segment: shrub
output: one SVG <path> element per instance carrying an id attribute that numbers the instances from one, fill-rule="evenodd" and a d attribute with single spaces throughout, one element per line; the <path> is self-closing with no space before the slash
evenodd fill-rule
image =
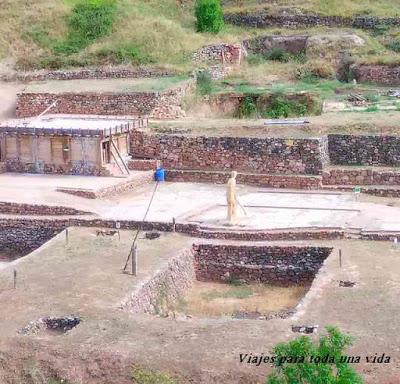
<path id="1" fill-rule="evenodd" d="M 252 97 L 250 96 L 246 96 L 240 104 L 237 113 L 237 117 L 240 118 L 245 118 L 256 117 L 257 115 L 257 107 Z"/>
<path id="2" fill-rule="evenodd" d="M 295 75 L 297 79 L 310 82 L 316 81 L 319 79 L 334 79 L 336 74 L 334 69 L 332 65 L 322 60 L 316 60 L 303 65 L 297 66 Z"/>
<path id="3" fill-rule="evenodd" d="M 290 55 L 283 50 L 284 49 L 276 48 L 272 48 L 269 52 L 265 54 L 265 58 L 268 60 L 283 62 L 288 62 L 290 59 Z"/>
<path id="4" fill-rule="evenodd" d="M 396 40 L 392 40 L 388 45 L 387 43 L 387 48 L 395 52 L 400 52 L 400 39 L 394 39 Z"/>
<path id="5" fill-rule="evenodd" d="M 220 0 L 196 0 L 195 7 L 195 14 L 197 21 L 196 25 L 198 32 L 205 32 L 218 33 L 224 25 L 223 13 L 221 5 Z"/>
<path id="6" fill-rule="evenodd" d="M 313 344 L 311 338 L 307 336 L 302 336 L 289 342 L 276 345 L 273 351 L 276 358 L 274 363 L 275 371 L 267 377 L 266 384 L 286 384 L 297 383 L 318 384 L 322 383 L 339 384 L 362 384 L 363 380 L 349 365 L 346 358 L 343 354 L 344 350 L 352 344 L 352 338 L 342 333 L 335 327 L 326 327 L 327 332 L 327 336 L 321 336 L 317 344 Z M 312 356 L 315 362 L 316 358 L 322 359 L 328 357 L 332 357 L 333 361 L 325 363 L 316 363 L 310 362 Z M 292 363 L 288 362 L 288 357 L 299 360 L 303 357 L 305 362 Z"/>
<path id="7" fill-rule="evenodd" d="M 125 45 L 117 46 L 110 48 L 103 48 L 96 52 L 95 55 L 97 58 L 101 59 L 101 62 L 106 63 L 118 64 L 123 63 L 132 63 L 136 65 L 144 64 L 148 64 L 154 62 L 152 58 L 147 55 L 142 53 L 140 49 L 133 45 Z"/>
<path id="8" fill-rule="evenodd" d="M 69 32 L 67 40 L 56 44 L 53 49 L 57 53 L 65 54 L 76 53 L 97 39 L 108 34 L 112 27 L 116 8 L 116 0 L 86 0 L 75 5 L 68 20 Z"/>
<path id="9" fill-rule="evenodd" d="M 158 372 L 147 370 L 137 367 L 133 368 L 132 378 L 134 383 L 143 384 L 179 384 L 176 380 L 170 377 L 169 375 L 162 372 Z"/>
<path id="10" fill-rule="evenodd" d="M 197 73 L 196 80 L 196 87 L 198 92 L 202 95 L 206 95 L 211 94 L 211 93 L 213 89 L 213 82 L 212 77 L 210 72 L 206 70 L 202 70 Z"/>
<path id="11" fill-rule="evenodd" d="M 293 116 L 302 116 L 306 115 L 308 110 L 307 105 L 302 103 L 286 99 L 282 96 L 277 96 L 273 98 L 270 107 L 262 114 L 266 117 L 274 119 L 281 118 L 281 117 L 286 118 Z"/>

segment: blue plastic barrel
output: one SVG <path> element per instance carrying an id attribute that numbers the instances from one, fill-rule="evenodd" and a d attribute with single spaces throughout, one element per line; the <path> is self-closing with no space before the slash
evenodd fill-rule
<path id="1" fill-rule="evenodd" d="M 166 181 L 165 180 L 165 172 L 164 168 L 158 168 L 155 172 L 155 181 L 160 182 Z"/>

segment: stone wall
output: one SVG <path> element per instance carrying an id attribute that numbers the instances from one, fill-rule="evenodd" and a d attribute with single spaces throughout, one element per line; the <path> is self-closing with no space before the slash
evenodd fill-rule
<path id="1" fill-rule="evenodd" d="M 285 36 L 275 35 L 267 35 L 265 36 L 261 36 L 249 39 L 243 41 L 243 44 L 246 49 L 248 53 L 259 54 L 268 54 L 271 50 L 275 49 L 279 49 L 285 52 L 295 54 L 302 53 L 306 51 L 308 36 L 298 35 L 289 35 Z"/>
<path id="2" fill-rule="evenodd" d="M 345 168 L 341 169 L 328 169 L 323 172 L 322 176 L 324 185 L 380 185 L 380 186 L 384 185 L 389 186 L 400 185 L 400 170 L 378 170 L 365 168 L 359 169 L 358 168 L 352 169 Z"/>
<path id="3" fill-rule="evenodd" d="M 243 53 L 241 44 L 232 44 L 220 43 L 222 44 L 217 44 L 205 46 L 199 49 L 193 56 L 193 61 L 197 63 L 207 62 L 214 62 L 226 64 L 240 65 L 242 59 Z"/>
<path id="4" fill-rule="evenodd" d="M 181 85 L 162 92 L 137 92 L 105 93 L 94 93 L 90 92 L 82 93 L 31 93 L 27 92 L 18 94 L 17 97 L 16 116 L 21 118 L 26 117 L 37 116 L 57 100 L 57 103 L 51 110 L 53 114 L 107 115 L 132 115 L 147 116 L 156 119 L 178 118 L 186 115 L 182 109 L 183 99 L 189 87 L 192 86 L 192 82 L 188 81 Z"/>
<path id="5" fill-rule="evenodd" d="M 226 14 L 224 17 L 226 22 L 232 24 L 240 26 L 263 28 L 268 27 L 275 26 L 291 28 L 297 28 L 317 26 L 340 27 L 345 27 L 369 29 L 373 29 L 379 25 L 383 25 L 400 26 L 400 18 L 382 18 L 370 16 L 351 17 L 331 16 L 327 16 L 315 14 L 303 15 L 305 14 L 293 15 L 271 15 L 264 11 L 260 11 L 258 12 L 242 12 Z"/>
<path id="6" fill-rule="evenodd" d="M 128 160 L 127 165 L 130 170 L 138 170 L 142 171 L 151 170 L 155 170 L 160 166 L 160 162 L 158 160 L 152 159 L 130 159 L 132 160 Z"/>
<path id="7" fill-rule="evenodd" d="M 42 163 L 39 170 L 36 163 L 28 162 L 23 162 L 17 159 L 10 159 L 5 161 L 6 167 L 7 172 L 26 173 L 33 173 L 56 174 L 76 175 L 99 176 L 111 176 L 110 172 L 105 168 L 101 166 L 84 164 L 82 161 L 78 161 L 70 162 L 63 164 Z"/>
<path id="8" fill-rule="evenodd" d="M 321 153 L 324 149 L 322 141 L 318 139 L 296 139 L 290 140 L 278 138 L 264 138 L 219 137 L 187 136 L 156 134 L 149 134 L 139 131 L 134 131 L 131 136 L 131 146 L 132 156 L 138 158 L 151 158 L 160 160 L 166 169 L 220 171 L 235 170 L 239 172 L 254 173 L 305 174 L 315 175 L 320 174 L 323 166 Z"/>
<path id="9" fill-rule="evenodd" d="M 47 215 L 51 216 L 74 215 L 80 215 L 89 214 L 91 213 L 79 210 L 74 208 L 62 206 L 42 205 L 28 204 L 20 203 L 4 202 L 0 202 L 0 214 L 26 215 Z"/>
<path id="10" fill-rule="evenodd" d="M 8 226 L 0 225 L 0 252 L 11 257 L 20 257 L 28 254 L 38 248 L 57 234 L 62 230 L 54 227 L 38 227 L 34 226 L 30 227 L 24 227 L 19 225 L 13 226 L 10 221 Z"/>
<path id="11" fill-rule="evenodd" d="M 352 165 L 385 166 L 400 166 L 400 137 L 394 136 L 367 136 L 345 135 L 328 135 L 328 146 L 330 161 L 332 165 Z"/>
<path id="12" fill-rule="evenodd" d="M 333 249 L 327 247 L 261 246 L 246 246 L 203 244 L 198 244 L 194 246 L 195 252 L 195 271 L 197 280 L 204 281 L 216 281 L 225 282 L 233 280 L 242 280 L 247 283 L 251 282 L 270 283 L 279 285 L 306 284 L 311 283 L 324 261 Z"/>
<path id="13" fill-rule="evenodd" d="M 317 189 L 321 188 L 321 177 L 317 176 L 280 175 L 254 174 L 239 173 L 237 177 L 237 182 L 240 184 L 252 185 L 260 187 L 271 188 L 309 189 Z M 230 176 L 230 172 L 218 172 L 196 171 L 172 170 L 167 170 L 166 175 L 166 180 L 174 182 L 185 182 L 206 183 L 225 184 Z"/>
<path id="14" fill-rule="evenodd" d="M 391 86 L 400 85 L 400 65 L 395 66 L 385 65 L 373 65 L 353 64 L 350 68 L 352 76 L 360 83 L 364 83 L 365 82 Z"/>
<path id="15" fill-rule="evenodd" d="M 176 73 L 170 71 L 162 68 L 141 66 L 140 67 L 120 66 L 116 66 L 114 67 L 80 68 L 69 70 L 56 70 L 50 71 L 46 70 L 31 72 L 18 72 L 8 75 L 0 76 L 0 80 L 5 81 L 16 81 L 28 82 L 33 81 L 56 80 L 94 79 L 125 78 L 140 78 L 163 77 L 176 75 Z"/>
<path id="16" fill-rule="evenodd" d="M 0 174 L 3 173 L 7 172 L 7 168 L 5 162 L 0 162 Z"/>
<path id="17" fill-rule="evenodd" d="M 180 300 L 191 286 L 194 280 L 193 254 L 191 249 L 185 249 L 177 256 L 168 262 L 167 266 L 163 268 L 154 276 L 150 278 L 139 287 L 121 304 L 121 308 L 129 311 L 133 313 L 148 313 L 162 315 L 168 313 L 171 306 Z"/>

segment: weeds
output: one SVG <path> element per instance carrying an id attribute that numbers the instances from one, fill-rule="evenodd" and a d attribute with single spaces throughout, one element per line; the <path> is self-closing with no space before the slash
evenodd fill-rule
<path id="1" fill-rule="evenodd" d="M 206 70 L 202 70 L 197 73 L 196 80 L 196 88 L 199 94 L 202 95 L 208 95 L 212 93 L 213 89 L 213 82 L 212 77 L 210 72 Z"/>
<path id="2" fill-rule="evenodd" d="M 247 118 L 256 117 L 257 115 L 257 107 L 252 97 L 250 96 L 246 96 L 240 104 L 237 113 L 237 117 L 240 118 Z"/>
<path id="3" fill-rule="evenodd" d="M 137 367 L 134 367 L 132 374 L 132 379 L 134 383 L 139 384 L 178 384 L 178 382 L 167 374 L 162 372 L 157 372 Z"/>

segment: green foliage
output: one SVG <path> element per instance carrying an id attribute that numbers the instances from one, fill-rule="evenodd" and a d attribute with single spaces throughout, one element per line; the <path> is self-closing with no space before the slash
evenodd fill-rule
<path id="1" fill-rule="evenodd" d="M 372 31 L 372 34 L 375 36 L 379 36 L 387 34 L 388 31 L 390 30 L 391 26 L 387 24 L 378 24 L 380 25 L 376 25 Z"/>
<path id="2" fill-rule="evenodd" d="M 198 32 L 205 32 L 218 33 L 222 28 L 224 24 L 223 13 L 221 4 L 219 0 L 196 0 L 195 7 L 195 16 L 197 20 L 196 26 Z"/>
<path id="3" fill-rule="evenodd" d="M 387 43 L 387 48 L 395 52 L 400 52 L 400 39 L 394 39 L 396 40 L 392 40 L 388 45 Z"/>
<path id="4" fill-rule="evenodd" d="M 246 96 L 240 104 L 237 113 L 237 117 L 240 118 L 247 118 L 256 117 L 257 113 L 257 107 L 252 96 Z"/>
<path id="5" fill-rule="evenodd" d="M 69 54 L 78 52 L 99 38 L 107 35 L 110 31 L 113 24 L 116 8 L 116 0 L 85 0 L 75 5 L 68 20 L 69 31 L 68 38 L 64 41 L 60 42 L 53 47 L 54 52 L 61 54 Z"/>
<path id="6" fill-rule="evenodd" d="M 210 72 L 206 70 L 202 70 L 197 73 L 196 80 L 196 86 L 197 90 L 200 95 L 208 95 L 212 93 L 213 89 L 213 82 L 212 77 Z"/>
<path id="7" fill-rule="evenodd" d="M 125 63 L 131 63 L 136 65 L 145 64 L 149 64 L 155 61 L 147 55 L 142 53 L 140 49 L 136 46 L 127 44 L 118 45 L 108 48 L 103 48 L 96 52 L 96 57 L 100 59 L 100 61 L 104 60 L 108 63 L 116 64 Z"/>
<path id="8" fill-rule="evenodd" d="M 140 384 L 177 384 L 179 382 L 169 376 L 169 375 L 162 372 L 158 372 L 147 370 L 137 367 L 133 369 L 132 377 L 133 383 Z"/>
<path id="9" fill-rule="evenodd" d="M 379 107 L 376 105 L 372 105 L 374 106 L 370 106 L 365 109 L 365 112 L 377 112 L 379 111 Z"/>
<path id="10" fill-rule="evenodd" d="M 267 377 L 266 384 L 340 384 L 362 384 L 363 380 L 349 365 L 343 357 L 344 350 L 352 344 L 352 337 L 342 333 L 335 327 L 326 327 L 327 335 L 321 336 L 318 343 L 314 344 L 309 336 L 302 336 L 289 342 L 276 345 L 273 351 L 277 358 L 274 363 L 275 371 Z M 316 363 L 310 362 L 311 355 L 314 358 L 323 358 L 327 356 L 332 357 L 334 362 L 328 363 Z M 305 362 L 289 363 L 287 357 L 299 359 L 304 356 Z"/>
<path id="11" fill-rule="evenodd" d="M 282 118 L 280 117 L 287 118 L 293 116 L 302 116 L 306 115 L 308 109 L 306 105 L 302 103 L 286 99 L 282 96 L 278 96 L 274 97 L 270 106 L 263 114 L 263 117 L 268 117 L 273 119 Z"/>
<path id="12" fill-rule="evenodd" d="M 208 301 L 211 301 L 215 299 L 224 298 L 229 298 L 244 299 L 252 296 L 254 292 L 253 291 L 253 290 L 250 286 L 246 285 L 241 285 L 239 286 L 235 286 L 231 287 L 228 291 L 224 292 L 221 292 L 217 290 L 213 290 L 209 292 L 201 294 L 202 298 Z"/>
<path id="13" fill-rule="evenodd" d="M 282 49 L 278 48 L 272 48 L 269 52 L 265 54 L 265 58 L 268 60 L 283 62 L 288 62 L 290 59 L 290 55 Z"/>

